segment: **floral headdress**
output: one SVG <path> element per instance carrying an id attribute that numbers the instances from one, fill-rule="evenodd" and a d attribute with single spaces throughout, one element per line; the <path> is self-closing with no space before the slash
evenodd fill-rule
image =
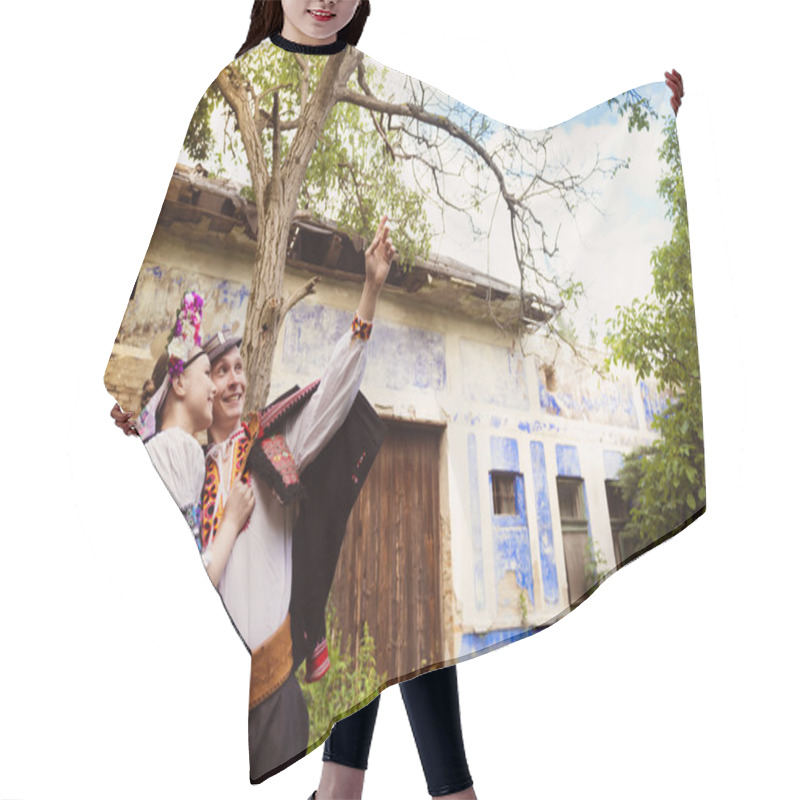
<path id="1" fill-rule="evenodd" d="M 166 351 L 162 358 L 166 357 L 167 363 L 166 372 L 158 387 L 142 411 L 138 419 L 138 431 L 144 442 L 155 435 L 157 426 L 157 415 L 167 396 L 171 383 L 171 379 L 179 375 L 197 358 L 204 354 L 202 350 L 190 359 L 189 354 L 194 347 L 201 347 L 202 339 L 201 333 L 202 313 L 204 302 L 202 296 L 194 292 L 186 292 L 176 315 L 176 320 L 171 331 Z M 158 371 L 158 362 L 155 373 Z"/>
<path id="2" fill-rule="evenodd" d="M 167 350 L 169 358 L 168 371 L 170 378 L 182 373 L 190 361 L 187 361 L 189 354 L 193 348 L 202 346 L 202 340 L 200 329 L 202 318 L 203 300 L 202 296 L 194 292 L 187 292 L 183 299 L 182 305 L 178 310 L 175 324 L 172 330 Z"/>

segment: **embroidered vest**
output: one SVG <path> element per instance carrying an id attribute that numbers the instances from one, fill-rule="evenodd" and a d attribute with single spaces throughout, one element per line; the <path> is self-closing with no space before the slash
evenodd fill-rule
<path id="1" fill-rule="evenodd" d="M 243 421 L 242 427 L 233 434 L 231 444 L 233 448 L 230 484 L 239 479 L 249 482 L 251 471 L 269 485 L 283 506 L 302 496 L 303 490 L 294 458 L 282 433 L 277 429 L 284 424 L 291 414 L 299 410 L 319 386 L 318 380 L 301 389 L 294 388 L 285 393 L 263 410 L 249 414 Z M 215 539 L 224 511 L 224 504 L 221 497 L 221 477 L 217 459 L 209 458 L 206 465 L 206 475 L 202 495 L 202 519 L 200 527 L 200 541 L 201 551 L 205 551 Z"/>

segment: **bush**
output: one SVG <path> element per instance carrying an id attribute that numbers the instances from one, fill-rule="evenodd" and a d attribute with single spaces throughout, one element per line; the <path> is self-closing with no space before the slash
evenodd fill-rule
<path id="1" fill-rule="evenodd" d="M 298 668 L 297 675 L 307 704 L 309 716 L 309 750 L 314 749 L 328 737 L 333 722 L 346 716 L 365 706 L 375 698 L 387 680 L 386 673 L 378 674 L 375 659 L 375 644 L 365 621 L 363 629 L 357 660 L 350 655 L 351 641 L 349 636 L 345 645 L 342 641 L 342 634 L 338 627 L 335 609 L 329 603 L 326 612 L 327 641 L 331 667 L 322 679 L 309 685 L 305 683 L 305 663 Z"/>

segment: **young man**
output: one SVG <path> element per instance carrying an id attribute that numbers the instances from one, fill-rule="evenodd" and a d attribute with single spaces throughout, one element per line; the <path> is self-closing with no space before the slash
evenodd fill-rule
<path id="1" fill-rule="evenodd" d="M 218 589 L 230 617 L 252 655 L 249 730 L 251 781 L 256 784 L 304 753 L 308 743 L 308 710 L 293 669 L 306 657 L 308 679 L 318 679 L 328 669 L 324 625 L 324 608 L 349 512 L 383 438 L 384 427 L 359 392 L 377 299 L 394 255 L 384 216 L 374 239 L 364 256 L 366 277 L 361 299 L 350 330 L 341 337 L 320 380 L 301 390 L 291 391 L 262 411 L 242 416 L 247 379 L 239 350 L 240 338 L 220 332 L 203 347 L 211 362 L 211 377 L 216 389 L 207 451 L 201 538 L 204 551 L 213 543 L 229 495 L 243 479 L 251 484 L 256 501 L 248 523 L 228 547 L 217 547 L 206 565 L 209 573 L 219 575 Z"/>

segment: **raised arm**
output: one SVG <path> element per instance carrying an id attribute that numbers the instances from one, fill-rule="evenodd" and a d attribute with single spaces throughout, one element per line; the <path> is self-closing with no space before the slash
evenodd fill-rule
<path id="1" fill-rule="evenodd" d="M 301 411 L 287 423 L 284 435 L 300 472 L 314 459 L 333 436 L 346 417 L 357 395 L 366 365 L 366 348 L 375 315 L 377 299 L 388 274 L 395 251 L 390 239 L 386 215 L 384 215 L 373 240 L 365 254 L 365 282 L 357 311 L 350 329 L 338 341 L 321 378 L 319 387 Z"/>

